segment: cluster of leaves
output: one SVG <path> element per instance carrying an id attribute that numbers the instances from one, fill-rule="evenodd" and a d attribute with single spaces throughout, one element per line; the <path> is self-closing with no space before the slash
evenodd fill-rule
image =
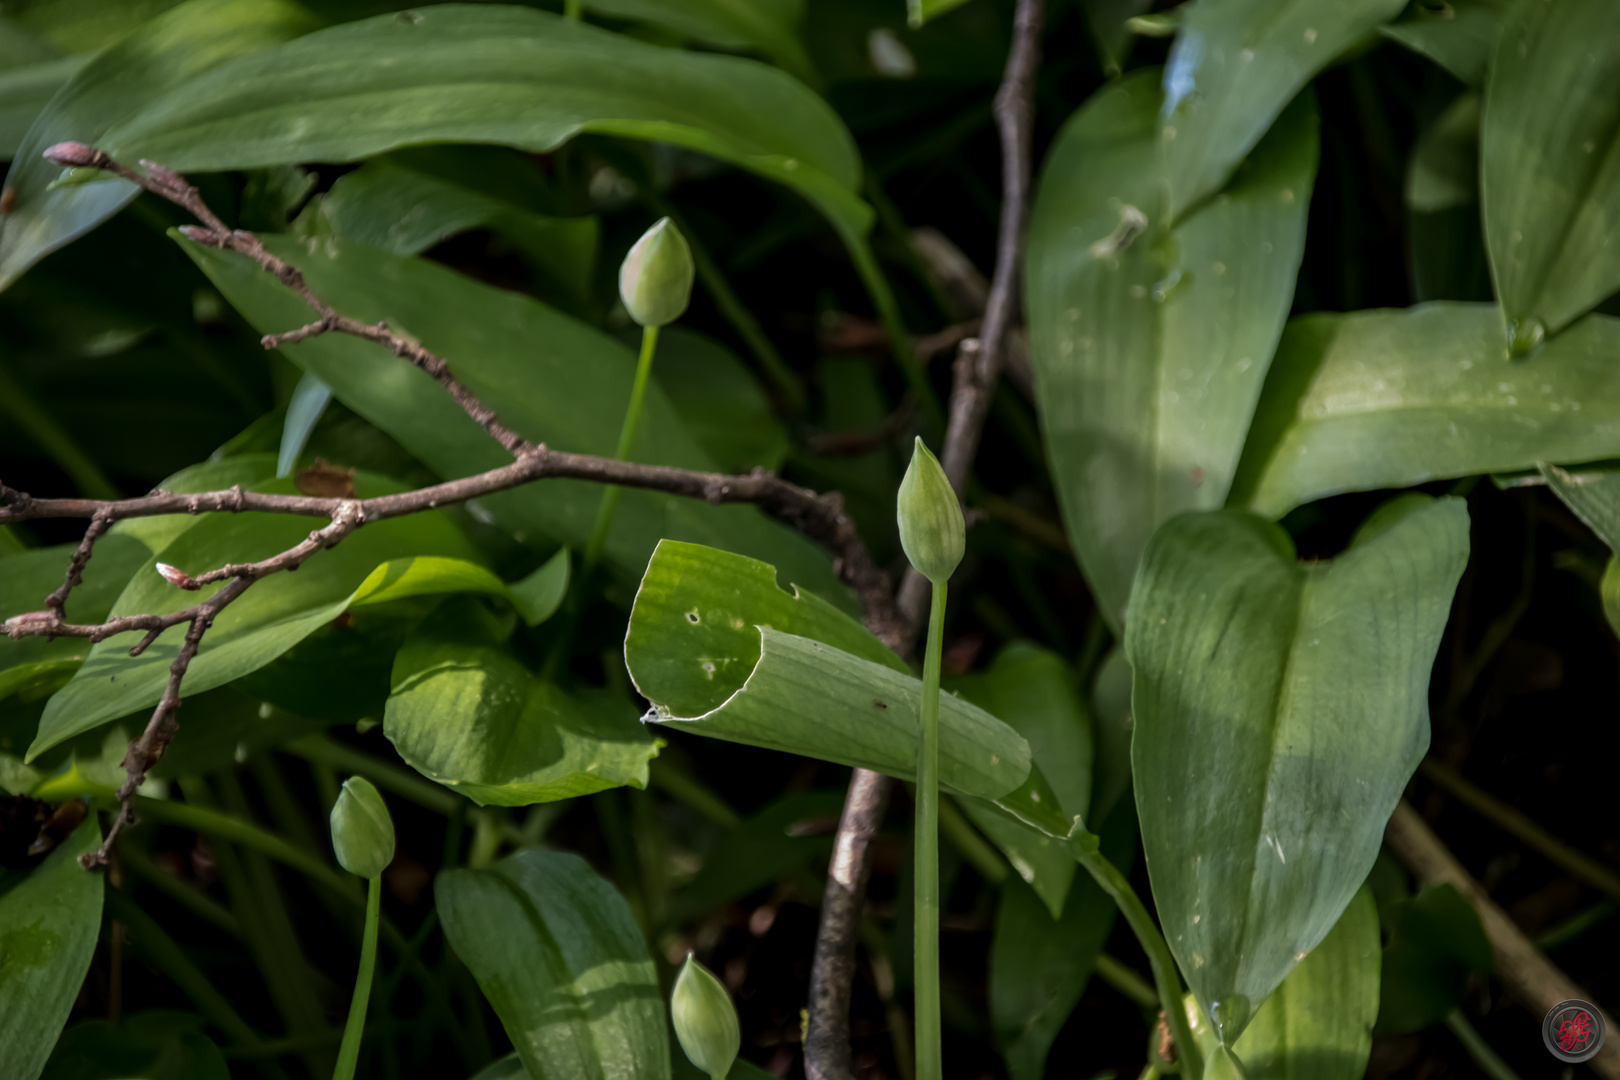
<path id="1" fill-rule="evenodd" d="M 1366 1071 L 1373 1040 L 1450 1023 L 1488 1058 L 1458 1007 L 1492 962 L 1473 909 L 1446 888 L 1416 894 L 1378 851 L 1385 823 L 1430 745 L 1430 669 L 1451 635 L 1436 735 L 1459 761 L 1487 717 L 1465 713 L 1481 675 L 1534 602 L 1530 584 L 1479 633 L 1466 607 L 1494 537 L 1476 524 L 1522 505 L 1532 570 L 1538 521 L 1563 531 L 1558 616 L 1612 697 L 1620 522 L 1620 324 L 1602 306 L 1620 284 L 1613 164 L 1620 9 L 1598 0 L 1207 0 L 1158 14 L 1146 0 L 1050 3 L 1036 94 L 1039 176 L 1024 268 L 1024 321 L 966 501 L 978 519 L 952 593 L 938 764 L 948 936 L 943 991 L 951 1072 L 1001 1071 L 1017 1080 L 1141 1066 L 1155 1012 L 1167 1005 L 1184 1070 L 1348 1080 Z M 1011 5 L 889 0 L 586 0 L 583 22 L 532 6 L 481 4 L 400 10 L 371 0 L 54 0 L 0 11 L 0 151 L 13 160 L 0 201 L 0 445 L 9 489 L 94 496 L 229 489 L 371 497 L 499 467 L 510 458 L 429 376 L 371 343 L 330 333 L 265 354 L 256 339 L 309 321 L 304 301 L 248 260 L 186 239 L 178 212 L 120 178 L 50 165 L 41 151 L 67 139 L 186 172 L 231 225 L 254 230 L 336 310 L 424 343 L 512 430 L 557 449 L 611 455 L 637 364 L 613 275 L 632 239 L 667 214 L 692 241 L 699 285 L 691 315 L 663 333 L 632 457 L 711 472 L 781 469 L 812 488 L 840 490 L 870 549 L 899 572 L 893 501 L 912 432 L 935 440 L 949 364 L 920 365 L 907 330 L 967 335 L 983 304 L 999 184 L 989 106 L 1010 45 Z M 102 834 L 50 807 L 111 804 L 124 747 L 164 692 L 180 631 L 131 658 L 135 637 L 0 640 L 0 847 L 0 1079 L 332 1074 L 367 898 L 335 866 L 323 824 L 348 773 L 373 780 L 397 819 L 362 1068 L 392 1075 L 667 1078 L 687 1068 L 664 1006 L 680 960 L 696 948 L 737 994 L 744 1050 L 732 1077 L 795 1069 L 816 905 L 845 765 L 915 777 L 920 681 L 865 627 L 827 552 L 758 510 L 625 490 L 598 568 L 580 569 L 603 489 L 550 480 L 363 528 L 298 570 L 259 581 L 215 621 L 185 676 L 181 733 L 145 787 L 105 882 L 76 865 Z M 76 623 L 189 606 L 156 565 L 194 573 L 274 555 L 307 535 L 305 519 L 249 513 L 124 520 L 102 538 L 66 613 Z M 880 841 L 854 1026 L 860 1075 L 908 1075 L 912 881 L 901 842 Z M 39 520 L 0 529 L 0 618 L 36 609 L 67 571 L 74 525 Z"/>

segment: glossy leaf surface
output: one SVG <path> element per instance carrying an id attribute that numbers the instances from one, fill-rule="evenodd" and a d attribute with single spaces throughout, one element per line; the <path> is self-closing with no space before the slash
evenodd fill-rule
<path id="1" fill-rule="evenodd" d="M 1164 96 L 1159 131 L 1166 162 L 1170 214 L 1178 219 L 1225 185 L 1241 162 L 1310 79 L 1350 46 L 1401 11 L 1404 0 L 1229 0 L 1225 3 L 1189 5 L 1163 74 Z"/>
<path id="2" fill-rule="evenodd" d="M 1307 99 L 1290 108 L 1227 192 L 1170 230 L 1155 132 L 1161 96 L 1155 73 L 1139 71 L 1100 91 L 1064 128 L 1047 160 L 1032 218 L 1026 276 L 1031 337 L 1044 434 L 1068 531 L 1086 577 L 1117 627 L 1141 550 L 1159 524 L 1182 510 L 1220 506 L 1237 463 L 1248 422 L 1293 296 L 1317 154 L 1315 105 Z"/>
<path id="3" fill-rule="evenodd" d="M 233 58 L 283 42 L 314 29 L 316 21 L 305 9 L 290 0 L 190 0 L 141 27 L 81 68 L 52 98 L 22 141 L 4 184 L 15 192 L 16 210 L 0 219 L 0 290 L 8 286 L 39 258 L 88 231 L 126 205 L 139 189 L 123 180 L 111 179 L 47 190 L 63 169 L 44 160 L 41 152 L 55 143 L 70 139 L 97 145 L 111 129 L 172 89 Z"/>
<path id="4" fill-rule="evenodd" d="M 1481 167 L 1484 225 L 1494 279 L 1509 330 L 1532 343 L 1542 333 L 1555 334 L 1620 287 L 1620 98 L 1613 90 L 1620 81 L 1620 7 L 1602 0 L 1561 0 L 1557 3 L 1517 3 L 1505 14 L 1486 83 L 1481 142 Z"/>
<path id="5" fill-rule="evenodd" d="M 102 838 L 94 813 L 77 830 L 28 873 L 28 877 L 0 896 L 0 1047 L 6 1048 L 0 1071 L 5 1080 L 32 1080 L 39 1075 L 64 1025 L 89 967 L 101 926 L 104 878 L 79 866 L 77 857 L 98 848 Z"/>
<path id="6" fill-rule="evenodd" d="M 1381 28 L 1384 35 L 1431 59 L 1468 86 L 1483 86 L 1490 57 L 1502 18 L 1511 0 L 1446 0 L 1442 5 L 1414 4 L 1406 16 Z"/>
<path id="7" fill-rule="evenodd" d="M 451 870 L 440 875 L 435 886 L 436 905 L 452 948 L 472 972 L 501 1021 L 524 1067 L 532 1077 L 566 1076 L 592 1080 L 667 1080 L 671 1072 L 666 1012 L 648 947 L 623 898 L 576 855 L 530 848 L 483 870 Z"/>
<path id="8" fill-rule="evenodd" d="M 626 664 L 638 690 L 655 705 L 649 722 L 677 724 L 695 733 L 880 771 L 903 779 L 915 776 L 921 685 L 865 628 L 812 595 L 779 589 L 772 567 L 720 551 L 664 541 L 650 563 L 633 607 L 625 648 Z M 940 701 L 942 785 L 958 793 L 996 799 L 1022 785 L 1031 773 L 1028 743 L 1004 723 L 961 699 L 946 695 Z"/>
<path id="9" fill-rule="evenodd" d="M 194 694 L 220 686 L 264 666 L 354 604 L 375 603 L 412 596 L 470 590 L 500 595 L 505 586 L 473 560 L 480 558 L 461 532 L 440 512 L 370 523 L 296 572 L 271 575 L 255 585 L 220 613 L 186 674 L 186 692 Z M 143 633 L 132 630 L 97 643 L 71 681 L 49 701 L 29 757 L 68 738 L 158 701 L 186 631 L 183 624 L 168 629 L 138 658 L 127 654 Z M 194 573 L 229 563 L 267 558 L 298 543 L 311 532 L 312 518 L 246 513 L 208 516 L 167 546 L 163 560 Z M 188 592 L 169 585 L 153 568 L 152 560 L 137 571 L 112 608 L 112 615 L 173 612 L 205 600 L 224 585 Z M 396 491 L 398 486 L 374 477 L 359 477 L 360 493 Z M 278 481 L 263 485 L 264 490 L 291 492 L 290 482 Z"/>
<path id="10" fill-rule="evenodd" d="M 300 267 L 320 296 L 346 314 L 367 322 L 386 321 L 448 358 L 452 369 L 503 421 L 527 437 L 557 449 L 611 455 L 633 379 L 636 356 L 613 338 L 527 298 L 478 283 L 425 260 L 398 257 L 361 246 L 268 237 L 265 243 Z M 427 375 L 374 345 L 341 335 L 325 335 L 284 350 L 290 359 L 330 384 L 339 400 L 398 440 L 413 455 L 445 478 L 467 476 L 511 460 Z M 627 583 L 639 576 L 660 537 L 710 542 L 767 559 L 837 603 L 855 606 L 821 549 L 789 527 L 767 520 L 755 508 L 738 505 L 715 507 L 675 496 L 626 490 L 611 531 L 604 561 Z M 602 492 L 599 484 L 550 480 L 477 501 L 520 542 L 539 537 L 582 550 L 588 541 Z M 184 247 L 243 316 L 264 334 L 305 323 L 309 308 L 253 263 L 185 242 Z M 714 467 L 655 384 L 647 389 L 635 453 L 640 460 L 701 469 Z"/>
<path id="11" fill-rule="evenodd" d="M 1373 1022 L 1379 1008 L 1381 942 L 1377 908 L 1369 889 L 1361 888 L 1332 929 L 1264 1003 L 1233 1049 L 1243 1065 L 1245 1080 L 1358 1080 L 1365 1075 L 1371 1047 Z M 1188 1011 L 1194 1034 L 1207 1054 L 1213 1052 L 1218 1040 L 1196 1003 L 1189 1000 Z"/>
<path id="12" fill-rule="evenodd" d="M 1345 315 L 1319 314 L 1294 319 L 1285 331 L 1255 417 L 1228 503 L 1276 517 L 1303 503 L 1337 492 L 1401 487 L 1436 479 L 1529 469 L 1541 461 L 1581 462 L 1620 456 L 1620 321 L 1593 315 L 1551 340 L 1525 362 L 1510 361 L 1498 310 L 1492 305 L 1435 303 L 1404 310 L 1373 310 Z"/>
<path id="13" fill-rule="evenodd" d="M 1350 549 L 1330 563 L 1298 564 L 1284 531 L 1247 513 L 1229 511 L 1181 516 L 1162 528 L 1144 556 L 1124 644 L 1134 672 L 1132 761 L 1147 864 L 1166 939 L 1191 987 L 1228 1046 L 1298 960 L 1326 937 L 1372 866 L 1390 813 L 1429 742 L 1427 690 L 1433 659 L 1468 552 L 1468 516 L 1461 500 L 1419 500 L 1383 512 Z"/>
<path id="14" fill-rule="evenodd" d="M 507 6 L 441 5 L 340 25 L 190 80 L 107 132 L 104 148 L 117 157 L 157 159 L 182 172 L 250 168 L 311 161 L 354 161 L 406 145 L 437 142 L 500 143 L 533 152 L 546 152 L 585 132 L 656 140 L 709 154 L 791 187 L 822 209 L 843 232 L 864 233 L 872 213 L 855 194 L 861 170 L 851 137 L 831 109 L 793 77 L 756 61 L 662 48 L 536 10 Z"/>

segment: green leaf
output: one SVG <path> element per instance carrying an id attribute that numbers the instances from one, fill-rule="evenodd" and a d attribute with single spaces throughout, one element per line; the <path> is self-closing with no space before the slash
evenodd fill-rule
<path id="1" fill-rule="evenodd" d="M 44 60 L 8 70 L 0 75 L 0 158 L 11 159 L 16 157 L 30 127 L 55 94 L 92 58 L 88 54 Z"/>
<path id="2" fill-rule="evenodd" d="M 395 257 L 358 245 L 321 241 L 305 245 L 286 237 L 264 237 L 268 246 L 297 264 L 321 297 L 346 314 L 366 322 L 385 321 L 451 359 L 452 369 L 503 421 L 531 439 L 557 449 L 611 455 L 633 380 L 636 357 L 617 340 L 527 298 L 486 286 L 424 260 Z M 417 458 L 446 479 L 470 475 L 509 463 L 510 457 L 471 420 L 429 376 L 374 345 L 343 335 L 324 335 L 284 350 L 285 355 L 332 386 L 338 399 L 394 438 Z M 853 597 L 834 575 L 828 556 L 797 532 L 744 505 L 713 507 L 690 499 L 626 490 L 615 517 L 605 560 L 626 585 L 636 581 L 660 537 L 705 541 L 769 559 L 836 602 L 854 609 Z M 587 544 L 603 489 L 588 482 L 550 480 L 479 500 L 476 506 L 523 543 L 534 537 L 581 549 Z M 285 330 L 308 321 L 308 307 L 247 259 L 183 242 L 184 247 L 238 310 L 263 334 Z M 707 470 L 715 464 L 688 433 L 657 385 L 647 390 L 637 443 L 638 459 Z"/>
<path id="3" fill-rule="evenodd" d="M 200 1016 L 179 1012 L 150 1011 L 133 1013 L 117 1024 L 101 1020 L 86 1020 L 64 1030 L 39 1080 L 117 1080 L 138 1075 L 143 1080 L 229 1080 L 228 1064 L 218 1047 L 203 1033 L 204 1021 Z"/>
<path id="4" fill-rule="evenodd" d="M 790 447 L 788 435 L 757 379 L 732 351 L 709 337 L 676 324 L 661 329 L 652 378 L 667 397 L 691 435 L 723 471 L 741 473 L 757 467 L 775 470 L 784 462 Z"/>
<path id="5" fill-rule="evenodd" d="M 191 494 L 228 489 L 236 484 L 248 489 L 276 477 L 276 455 L 257 453 L 201 462 L 183 469 L 160 482 L 158 488 L 176 494 Z M 109 535 L 124 535 L 140 541 L 155 555 L 161 555 L 176 538 L 208 518 L 201 516 L 177 514 L 125 519 L 115 524 L 109 531 Z"/>
<path id="6" fill-rule="evenodd" d="M 317 377 L 306 373 L 299 379 L 287 404 L 282 437 L 279 448 L 275 476 L 280 477 L 292 476 L 311 434 L 331 400 L 331 388 Z"/>
<path id="7" fill-rule="evenodd" d="M 1606 468 L 1566 470 L 1555 465 L 1541 463 L 1538 468 L 1553 492 L 1613 551 L 1620 551 L 1620 470 Z"/>
<path id="8" fill-rule="evenodd" d="M 81 664 L 91 649 L 88 639 L 31 637 L 14 640 L 0 635 L 0 699 L 15 693 L 30 701 L 57 690 Z M 112 533 L 100 539 L 83 574 L 83 583 L 70 593 L 64 615 L 68 622 L 86 624 L 102 622 L 132 575 L 145 565 L 151 553 L 144 544 L 129 536 Z M 22 613 L 43 610 L 46 596 L 62 585 L 77 543 L 29 551 L 8 558 L 0 575 L 0 621 Z"/>
<path id="9" fill-rule="evenodd" d="M 1131 786 L 1130 751 L 1134 721 L 1131 710 L 1132 673 L 1122 646 L 1117 644 L 1108 653 L 1098 671 L 1092 689 L 1092 705 L 1096 748 L 1091 807 L 1086 819 L 1092 828 L 1100 828 Z"/>
<path id="10" fill-rule="evenodd" d="M 1479 212 L 1479 130 L 1482 101 L 1478 94 L 1467 93 L 1459 96 L 1421 133 L 1410 157 L 1404 188 L 1410 234 L 1409 255 L 1415 297 L 1419 300 L 1485 300 L 1492 295 Z"/>
<path id="11" fill-rule="evenodd" d="M 1032 890 L 1010 878 L 1003 887 L 990 956 L 989 992 L 992 1022 L 1001 1045 L 1010 1080 L 1043 1080 L 1049 1048 L 1079 1001 L 1114 924 L 1118 908 L 1087 873 L 1073 886 L 1058 916 L 1051 916 Z M 1135 815 L 1122 814 L 1103 830 L 1103 852 L 1108 859 L 1128 875 L 1135 848 Z"/>
<path id="12" fill-rule="evenodd" d="M 47 190 L 63 169 L 42 159 L 45 148 L 67 139 L 99 145 L 113 128 L 141 111 L 168 91 L 235 57 L 291 39 L 314 28 L 314 17 L 291 0 L 189 0 L 137 29 L 84 66 L 53 97 L 23 139 L 4 184 L 14 191 L 15 209 L 0 220 L 0 290 L 10 285 L 40 258 L 95 227 L 131 201 L 139 190 L 133 184 L 114 178 Z"/>
<path id="13" fill-rule="evenodd" d="M 571 576 L 570 552 L 565 547 L 557 552 L 538 568 L 522 579 L 509 585 L 508 591 L 513 602 L 527 625 L 536 626 L 550 618 L 558 609 L 566 596 Z"/>
<path id="14" fill-rule="evenodd" d="M 322 228 L 334 235 L 402 255 L 416 255 L 457 234 L 484 227 L 509 240 L 577 304 L 588 297 L 598 251 L 600 227 L 596 217 L 554 217 L 543 215 L 465 186 L 384 158 L 342 176 L 313 208 L 319 223 L 306 226 L 318 234 Z"/>
<path id="15" fill-rule="evenodd" d="M 719 840 L 703 857 L 701 869 L 686 886 L 673 896 L 666 922 L 674 926 L 738 900 L 798 870 L 809 871 L 819 863 L 823 872 L 830 845 L 824 837 L 804 835 L 797 828 L 808 823 L 837 820 L 846 794 L 842 789 L 796 792 L 783 796 L 756 812 Z"/>
<path id="16" fill-rule="evenodd" d="M 1562 329 L 1620 287 L 1620 101 L 1613 91 L 1620 78 L 1620 52 L 1608 46 L 1620 35 L 1620 7 L 1604 0 L 1529 1 L 1513 5 L 1506 13 L 1486 81 L 1481 140 L 1481 171 L 1484 227 L 1498 296 L 1510 334 L 1529 344 Z"/>
<path id="17" fill-rule="evenodd" d="M 519 806 L 570 798 L 627 784 L 645 789 L 649 763 L 661 744 L 637 722 L 633 707 L 610 694 L 572 695 L 536 677 L 513 656 L 497 647 L 467 641 L 457 625 L 435 618 L 400 650 L 395 662 L 393 688 L 384 716 L 384 731 L 404 761 L 426 776 L 459 792 L 481 805 Z"/>
<path id="18" fill-rule="evenodd" d="M 1040 381 L 1042 425 L 1069 535 L 1099 603 L 1117 628 L 1140 553 L 1158 524 L 1183 510 L 1221 505 L 1293 295 L 1317 157 L 1316 114 L 1308 95 L 1286 113 L 1226 193 L 1170 230 L 1155 134 L 1160 97 L 1154 70 L 1133 73 L 1099 92 L 1066 124 L 1047 160 L 1032 218 L 1026 275 L 1032 358 Z"/>
<path id="19" fill-rule="evenodd" d="M 1469 977 L 1475 972 L 1491 973 L 1495 954 L 1474 909 L 1450 884 L 1423 889 L 1417 897 L 1394 904 L 1389 916 L 1391 940 L 1383 955 L 1381 993 L 1375 1029 L 1383 1037 L 1421 1030 L 1443 1020 L 1462 1000 Z"/>
<path id="20" fill-rule="evenodd" d="M 723 49 L 750 49 L 759 51 L 796 77 L 814 84 L 815 71 L 796 30 L 804 15 L 804 0 L 587 0 L 585 7 L 594 13 L 662 26 L 694 40 Z"/>
<path id="21" fill-rule="evenodd" d="M 1490 305 L 1435 303 L 1407 309 L 1303 316 L 1290 322 L 1279 345 L 1228 502 L 1276 517 L 1296 506 L 1338 492 L 1401 487 L 1437 479 L 1530 469 L 1541 461 L 1587 462 L 1620 455 L 1620 320 L 1592 315 L 1551 341 L 1525 363 L 1509 359 L 1498 310 Z"/>
<path id="22" fill-rule="evenodd" d="M 3 1080 L 32 1080 L 40 1074 L 65 1023 L 88 970 L 100 930 L 104 880 L 101 875 L 84 870 L 76 859 L 98 848 L 102 837 L 94 813 L 12 889 L 0 896 L 0 1044 L 6 1052 L 0 1071 Z"/>
<path id="23" fill-rule="evenodd" d="M 274 49 L 242 58 L 180 85 L 107 133 L 102 147 L 120 159 L 151 158 L 183 172 L 249 168 L 310 161 L 354 161 L 406 145 L 437 142 L 500 143 L 533 152 L 547 152 L 585 132 L 659 141 L 699 151 L 786 185 L 814 203 L 844 234 L 864 234 L 873 214 L 857 195 L 861 169 L 853 141 L 829 106 L 794 78 L 756 61 L 662 48 L 535 10 L 504 6 L 442 5 L 336 26 Z"/>
<path id="24" fill-rule="evenodd" d="M 500 581 L 472 560 L 479 558 L 467 540 L 440 511 L 367 524 L 330 551 L 321 552 L 295 573 L 274 574 L 259 582 L 219 614 L 186 673 L 185 693 L 202 693 L 259 669 L 353 605 L 373 604 L 413 596 L 465 591 L 505 594 Z M 129 657 L 128 650 L 144 635 L 134 630 L 93 645 L 83 666 L 46 706 L 29 758 L 77 734 L 158 702 L 187 628 L 182 624 L 169 628 L 139 657 Z M 254 561 L 290 548 L 308 535 L 312 520 L 278 514 L 213 514 L 176 539 L 162 552 L 165 561 L 195 574 L 227 563 Z M 152 560 L 138 570 L 113 607 L 111 615 L 173 612 L 205 600 L 224 585 L 189 592 L 172 587 L 153 569 Z M 363 475 L 357 479 L 361 496 L 388 493 L 399 488 L 380 478 Z M 289 481 L 261 484 L 263 490 L 291 492 Z"/>
<path id="25" fill-rule="evenodd" d="M 1404 505 L 1404 515 L 1328 563 L 1298 564 L 1286 534 L 1275 525 L 1237 511 L 1182 515 L 1163 526 L 1143 557 L 1124 645 L 1135 675 L 1133 769 L 1148 869 L 1167 942 L 1194 992 L 1229 1046 L 1290 969 L 1328 934 L 1372 866 L 1390 813 L 1428 744 L 1427 690 L 1431 665 L 1468 552 L 1468 515 L 1461 499 Z"/>
<path id="26" fill-rule="evenodd" d="M 1511 0 L 1441 0 L 1438 4 L 1431 2 L 1416 2 L 1405 17 L 1380 28 L 1380 33 L 1429 58 L 1471 87 L 1483 86 L 1489 60 L 1503 14 Z"/>
<path id="27" fill-rule="evenodd" d="M 1064 838 L 1051 835 L 1004 812 L 993 803 L 977 799 L 962 799 L 958 805 L 977 828 L 1002 852 L 1017 875 L 1032 889 L 1053 919 L 1060 918 L 1078 866 Z M 1072 822 L 1074 817 L 1060 814 L 1058 821 Z"/>
<path id="28" fill-rule="evenodd" d="M 1244 1065 L 1245 1080 L 1288 1080 L 1305 1076 L 1313 1080 L 1359 1080 L 1365 1074 L 1371 1047 L 1373 1021 L 1379 1010 L 1380 936 L 1377 909 L 1369 889 L 1360 888 L 1332 929 L 1266 1001 L 1232 1049 Z M 1213 1053 L 1218 1040 L 1195 1001 L 1188 1000 L 1188 1014 L 1196 1038 L 1206 1055 Z"/>
<path id="29" fill-rule="evenodd" d="M 921 685 L 874 636 L 821 600 L 796 588 L 792 595 L 777 587 L 771 566 L 716 550 L 663 541 L 653 556 L 633 607 L 625 647 L 626 664 L 638 690 L 654 704 L 646 721 L 677 725 L 703 735 L 871 769 L 909 780 L 915 774 Z M 1007 725 L 957 697 L 941 698 L 941 784 L 956 792 L 994 800 L 1011 792 L 1030 778 L 1028 743 Z"/>
<path id="30" fill-rule="evenodd" d="M 1400 12 L 1406 0 L 1230 0 L 1224 3 L 1189 5 L 1163 74 L 1165 98 L 1161 111 L 1160 136 L 1166 160 L 1170 216 L 1176 219 L 1225 186 L 1241 162 L 1310 79 L 1343 52 Z"/>
<path id="31" fill-rule="evenodd" d="M 486 870 L 451 870 L 440 875 L 435 886 L 436 903 L 449 943 L 474 975 L 500 1019 L 529 1075 L 537 1077 L 575 1077 L 587 1080 L 667 1080 L 671 1069 L 666 1014 L 656 974 L 642 935 L 622 897 L 576 855 L 532 849 L 508 857 Z"/>

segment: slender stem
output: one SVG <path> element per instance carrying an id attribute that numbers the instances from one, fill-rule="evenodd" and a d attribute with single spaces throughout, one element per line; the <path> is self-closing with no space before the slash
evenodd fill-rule
<path id="1" fill-rule="evenodd" d="M 1200 1080 L 1203 1070 L 1201 1054 L 1191 1032 L 1183 1005 L 1181 985 L 1174 959 L 1148 911 L 1121 872 L 1098 851 L 1076 843 L 1073 848 L 1079 862 L 1114 901 L 1147 954 L 1158 992 L 1159 1005 L 1163 1009 L 1174 1040 L 1182 1075 L 1187 1080 Z"/>
<path id="2" fill-rule="evenodd" d="M 1156 1009 L 1160 1006 L 1156 990 L 1134 970 L 1107 953 L 1099 953 L 1094 969 L 1098 976 L 1126 997 L 1144 1008 Z"/>
<path id="3" fill-rule="evenodd" d="M 370 878 L 369 882 L 362 953 L 349 1014 L 332 1080 L 353 1080 L 364 1033 L 364 1028 L 375 966 L 378 932 L 380 919 L 381 877 L 377 875 Z"/>
<path id="4" fill-rule="evenodd" d="M 944 615 L 947 596 L 947 582 L 936 581 L 933 588 L 926 649 L 920 715 L 921 736 L 917 771 L 915 853 L 915 948 L 914 976 L 917 1080 L 941 1080 L 943 1073 L 938 943 L 940 911 L 939 874 L 939 691 Z"/>
<path id="5" fill-rule="evenodd" d="M 628 461 L 633 450 L 646 390 L 648 384 L 659 331 L 658 326 L 645 326 L 643 330 L 640 354 L 629 403 L 626 410 L 616 453 L 616 460 Z M 586 579 L 599 563 L 605 549 L 610 528 L 622 489 L 616 485 L 609 485 L 604 492 L 594 527 L 585 552 L 581 580 Z"/>
<path id="6" fill-rule="evenodd" d="M 1445 1023 L 1461 1043 L 1478 1066 L 1492 1080 L 1520 1080 L 1519 1076 L 1506 1062 L 1502 1060 L 1466 1018 L 1460 1009 L 1454 1009 L 1446 1016 Z"/>
<path id="7" fill-rule="evenodd" d="M 846 232 L 844 239 L 855 267 L 889 337 L 892 351 L 912 392 L 920 403 L 927 422 L 937 429 L 944 427 L 944 416 L 938 399 L 913 353 L 910 335 L 902 320 L 896 298 L 865 236 Z"/>

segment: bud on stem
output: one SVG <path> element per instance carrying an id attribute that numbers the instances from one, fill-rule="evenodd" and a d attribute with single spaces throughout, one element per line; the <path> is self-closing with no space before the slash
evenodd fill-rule
<path id="1" fill-rule="evenodd" d="M 334 851 L 341 866 L 349 872 L 363 878 L 370 879 L 378 877 L 394 857 L 395 837 L 392 821 L 381 795 L 370 782 L 360 777 L 351 777 L 344 784 L 330 815 L 330 822 Z"/>
<path id="2" fill-rule="evenodd" d="M 672 1021 L 680 1044 L 693 1065 L 716 1080 L 724 1080 L 737 1056 L 740 1046 L 740 1025 L 728 992 L 715 975 L 689 955 L 674 985 L 671 1000 Z"/>
<path id="3" fill-rule="evenodd" d="M 688 243 L 669 217 L 659 220 L 633 245 L 621 266 L 619 279 L 621 298 L 632 319 L 644 327 L 660 327 L 676 320 L 687 308 L 695 275 L 694 261 Z"/>
<path id="4" fill-rule="evenodd" d="M 914 443 L 914 455 L 902 481 L 897 500 L 897 519 L 903 548 L 912 566 L 937 585 L 946 582 L 962 560 L 965 549 L 965 521 L 958 498 L 937 459 L 918 436 Z"/>

